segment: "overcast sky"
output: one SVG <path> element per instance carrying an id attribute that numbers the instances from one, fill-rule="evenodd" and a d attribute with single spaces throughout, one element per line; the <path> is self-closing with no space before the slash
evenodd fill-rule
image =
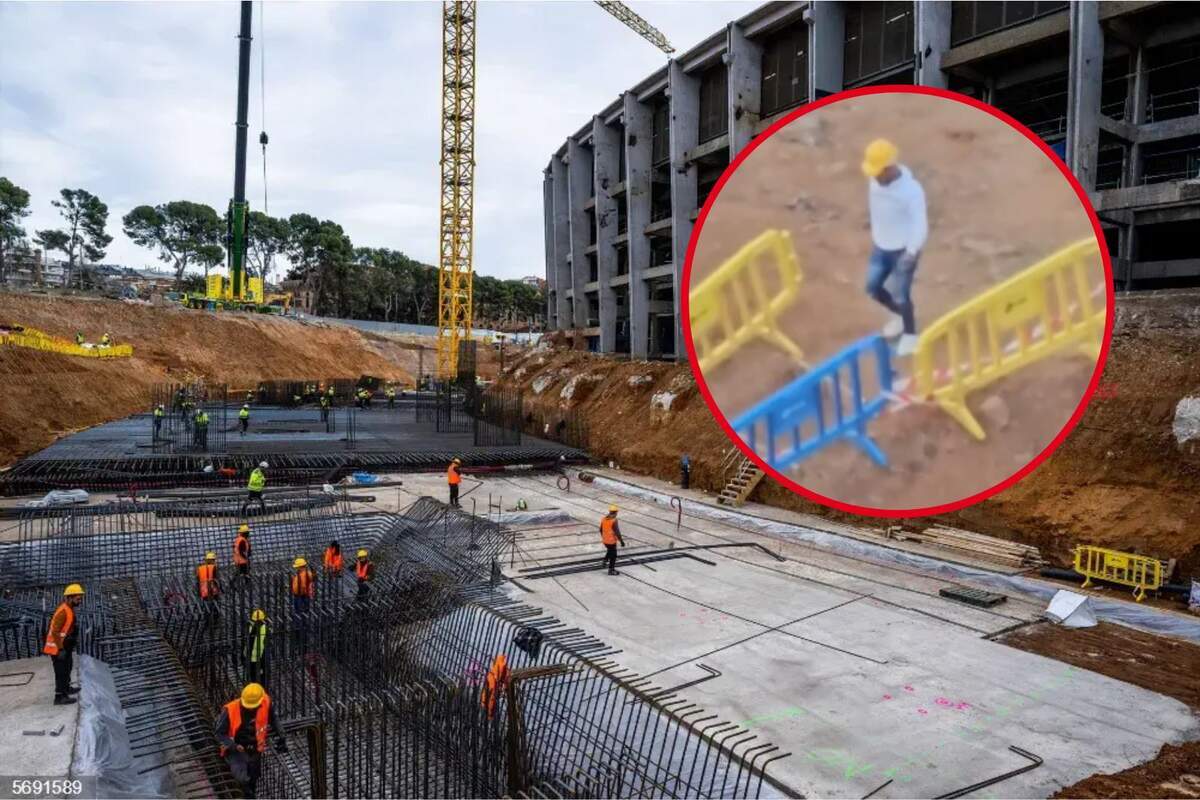
<path id="1" fill-rule="evenodd" d="M 28 232 L 61 223 L 50 202 L 62 187 L 87 188 L 108 204 L 111 245 L 106 262 L 138 267 L 157 263 L 154 254 L 131 243 L 121 232 L 120 218 L 135 206 L 183 199 L 204 202 L 223 213 L 232 194 L 238 14 L 235 2 L 157 2 L 121 3 L 0 2 L 0 173 L 32 193 Z M 437 264 L 441 31 L 439 2 L 266 2 L 255 2 L 248 194 L 252 209 L 263 209 L 262 153 L 256 142 L 264 120 L 259 85 L 260 55 L 265 51 L 268 212 L 279 217 L 303 211 L 342 224 L 356 245 L 392 247 L 428 263 Z M 664 55 L 590 1 L 537 3 L 485 2 L 479 7 L 475 270 L 505 278 L 544 274 L 542 168 L 563 140 L 622 92 L 665 63 Z M 758 3 L 631 1 L 630 5 L 665 34 L 683 52 Z"/>

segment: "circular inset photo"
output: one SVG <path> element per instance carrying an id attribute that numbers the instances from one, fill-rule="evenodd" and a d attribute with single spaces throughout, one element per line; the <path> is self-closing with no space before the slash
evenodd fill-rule
<path id="1" fill-rule="evenodd" d="M 775 124 L 743 151 L 717 183 L 696 223 L 684 271 L 684 315 L 688 353 L 706 402 L 733 441 L 756 464 L 793 491 L 842 510 L 881 516 L 912 516 L 948 511 L 980 501 L 1026 475 L 1060 443 L 1079 419 L 1103 369 L 1112 317 L 1111 266 L 1098 222 L 1079 184 L 1045 144 L 1022 126 L 989 106 L 949 92 L 921 87 L 881 87 L 833 95 Z"/>

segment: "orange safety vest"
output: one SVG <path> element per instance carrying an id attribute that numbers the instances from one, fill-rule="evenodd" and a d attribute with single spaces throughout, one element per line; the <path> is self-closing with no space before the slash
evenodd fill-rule
<path id="1" fill-rule="evenodd" d="M 218 591 L 215 580 L 216 578 L 216 564 L 204 564 L 197 566 L 197 572 L 199 587 L 199 592 L 202 599 L 208 599 L 211 594 L 214 598 Z"/>
<path id="2" fill-rule="evenodd" d="M 495 709 L 498 695 L 505 690 L 510 678 L 510 671 L 507 665 L 507 656 L 501 653 L 495 658 L 486 678 L 480 697 L 481 706 L 486 710 L 489 719 L 494 717 Z"/>
<path id="3" fill-rule="evenodd" d="M 58 655 L 66 638 L 74 628 L 75 616 L 74 611 L 68 603 L 64 602 L 59 605 L 51 619 L 47 635 L 42 652 L 52 656 Z M 53 622 L 60 612 L 65 612 L 65 622 L 60 631 L 56 634 L 53 629 Z"/>
<path id="4" fill-rule="evenodd" d="M 306 567 L 299 572 L 294 574 L 291 579 L 291 593 L 295 596 L 300 597 L 302 596 L 313 597 L 315 593 L 315 588 L 311 574 Z"/>
<path id="5" fill-rule="evenodd" d="M 330 571 L 341 572 L 343 568 L 343 557 L 340 551 L 335 553 L 332 548 L 326 548 L 323 559 L 325 569 Z"/>
<path id="6" fill-rule="evenodd" d="M 250 543 L 247 537 L 243 534 L 238 534 L 235 540 L 233 548 L 233 560 L 236 565 L 249 564 Z"/>
<path id="7" fill-rule="evenodd" d="M 255 710 L 255 723 L 256 745 L 259 753 L 265 752 L 267 745 L 267 728 L 269 720 L 270 697 L 264 694 L 262 702 Z M 230 739 L 235 739 L 237 732 L 241 725 L 241 713 L 242 709 L 240 699 L 235 699 L 225 705 L 229 721 L 228 735 Z M 220 754 L 223 758 L 228 750 L 226 746 L 220 746 Z"/>
<path id="8" fill-rule="evenodd" d="M 461 481 L 461 476 L 456 465 L 451 464 L 447 471 L 447 480 L 449 485 L 458 485 Z"/>
<path id="9" fill-rule="evenodd" d="M 615 529 L 616 525 L 616 517 L 605 516 L 601 521 L 600 525 L 603 544 L 607 546 L 619 544 Z"/>
<path id="10" fill-rule="evenodd" d="M 371 562 L 367 561 L 357 561 L 355 567 L 356 575 L 359 581 L 366 581 L 370 579 Z"/>

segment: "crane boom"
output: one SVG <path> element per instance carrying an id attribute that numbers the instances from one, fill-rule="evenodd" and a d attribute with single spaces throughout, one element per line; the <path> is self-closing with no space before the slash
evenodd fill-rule
<path id="1" fill-rule="evenodd" d="M 472 310 L 475 80 L 475 27 L 476 5 L 473 0 L 446 0 L 443 4 L 443 45 L 439 291 L 437 355 L 437 375 L 444 380 L 453 379 L 457 371 L 458 342 L 471 339 Z"/>
<path id="2" fill-rule="evenodd" d="M 597 4 L 614 17 L 668 55 L 676 52 L 663 33 L 651 25 L 643 18 L 619 0 L 596 0 Z"/>

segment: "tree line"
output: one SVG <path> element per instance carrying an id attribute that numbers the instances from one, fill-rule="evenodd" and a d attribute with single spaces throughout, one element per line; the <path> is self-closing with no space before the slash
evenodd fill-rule
<path id="1" fill-rule="evenodd" d="M 287 279 L 298 281 L 313 294 L 313 312 L 319 315 L 422 324 L 437 324 L 438 270 L 389 248 L 356 247 L 340 225 L 302 212 L 279 218 L 252 210 L 248 222 L 247 274 L 267 278 L 279 262 Z M 183 200 L 138 206 L 121 218 L 123 232 L 136 244 L 151 251 L 174 270 L 176 290 L 203 290 L 200 275 L 187 270 L 201 270 L 205 283 L 210 270 L 225 264 L 228 230 L 227 217 L 206 204 Z M 102 260 L 113 238 L 106 233 L 109 209 L 98 197 L 83 189 L 64 189 L 52 204 L 64 219 L 61 228 L 35 231 L 31 241 L 48 253 L 61 252 L 67 261 L 66 286 L 75 281 L 84 289 L 87 266 Z M 474 323 L 487 325 L 512 321 L 522 323 L 539 318 L 545 306 L 541 289 L 522 282 L 475 275 L 473 281 Z M 0 176 L 0 283 L 6 279 L 8 254 L 28 246 L 22 219 L 29 215 L 30 193 Z"/>

